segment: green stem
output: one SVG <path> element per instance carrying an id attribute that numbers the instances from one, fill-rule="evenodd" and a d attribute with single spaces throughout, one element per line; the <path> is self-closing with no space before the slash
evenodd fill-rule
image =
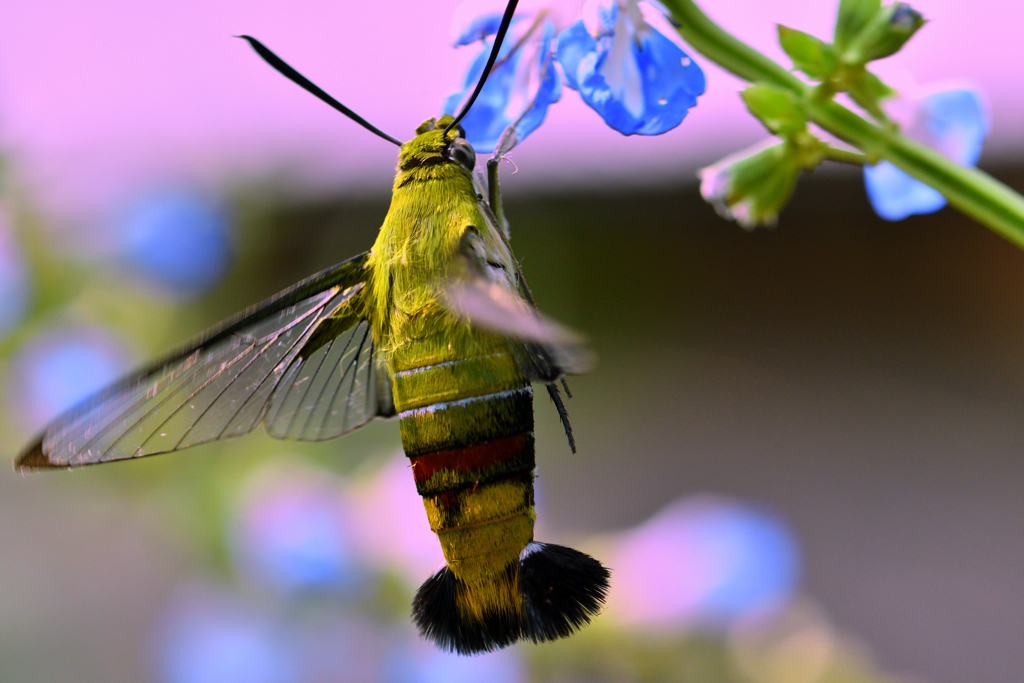
<path id="1" fill-rule="evenodd" d="M 935 151 L 893 131 L 873 124 L 835 101 L 814 101 L 814 88 L 775 62 L 725 31 L 704 14 L 692 0 L 661 0 L 679 23 L 678 31 L 688 44 L 707 58 L 748 82 L 771 84 L 792 91 L 805 102 L 810 120 L 838 138 L 860 149 L 868 156 L 887 160 L 905 172 L 941 192 L 951 204 L 1024 249 L 1024 197 L 978 169 L 959 165 Z"/>
<path id="2" fill-rule="evenodd" d="M 863 166 L 867 160 L 867 156 L 855 151 L 839 148 L 832 146 L 827 146 L 824 150 L 824 158 L 837 162 Z"/>

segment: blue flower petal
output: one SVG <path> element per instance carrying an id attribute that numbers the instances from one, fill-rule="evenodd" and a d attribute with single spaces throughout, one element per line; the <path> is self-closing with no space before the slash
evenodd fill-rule
<path id="1" fill-rule="evenodd" d="M 454 47 L 459 47 L 484 40 L 497 33 L 505 10 L 505 4 L 503 0 L 466 0 L 457 7 L 452 20 L 452 38 Z M 510 26 L 514 26 L 528 17 L 530 12 L 521 12 L 512 18 Z"/>
<path id="2" fill-rule="evenodd" d="M 551 44 L 554 38 L 554 27 L 548 23 L 545 27 L 544 38 L 542 42 L 540 54 L 545 56 L 540 66 L 541 74 L 541 81 L 535 97 L 516 123 L 515 128 L 518 142 L 520 142 L 541 125 L 546 117 L 549 106 L 561 98 L 561 81 L 555 65 L 555 59 L 551 51 Z"/>
<path id="3" fill-rule="evenodd" d="M 635 133 L 645 135 L 657 135 L 668 131 L 679 125 L 692 107 L 696 106 L 698 96 L 705 92 L 706 82 L 702 69 L 678 46 L 658 31 L 653 30 L 641 40 L 641 47 L 632 46 L 642 76 L 645 101 L 645 119 Z"/>
<path id="4" fill-rule="evenodd" d="M 521 54 L 515 53 L 508 56 L 507 60 L 491 72 L 474 105 L 460 123 L 466 132 L 466 138 L 478 153 L 487 153 L 493 150 L 501 134 L 514 121 L 507 112 L 507 108 L 515 78 L 515 73 Z M 484 43 L 483 49 L 472 63 L 464 81 L 463 90 L 448 97 L 443 108 L 443 114 L 455 115 L 459 107 L 474 87 L 482 72 L 488 58 L 490 47 L 489 43 Z M 504 44 L 501 53 L 507 52 Z"/>
<path id="5" fill-rule="evenodd" d="M 586 55 L 596 52 L 597 42 L 586 28 L 582 20 L 576 22 L 559 34 L 556 51 L 556 59 L 561 64 L 567 87 L 578 89 L 578 80 L 577 75 L 581 62 Z"/>
<path id="6" fill-rule="evenodd" d="M 524 114 L 515 125 L 518 144 L 541 125 L 546 117 L 549 106 L 560 99 L 561 93 L 561 84 L 559 79 L 552 69 L 549 75 L 546 75 L 535 98 Z"/>
<path id="7" fill-rule="evenodd" d="M 557 54 L 569 85 L 579 90 L 582 99 L 602 117 L 609 126 L 624 134 L 657 135 L 678 126 L 703 92 L 706 84 L 703 72 L 678 46 L 658 31 L 648 26 L 644 27 L 638 44 L 635 31 L 628 30 L 628 22 L 620 17 L 610 34 L 597 39 L 590 35 L 582 21 L 576 22 L 559 36 Z"/>
<path id="8" fill-rule="evenodd" d="M 987 110 L 978 92 L 969 88 L 937 92 L 922 99 L 921 105 L 926 113 L 926 125 L 930 134 L 940 141 L 938 146 L 939 150 L 960 164 L 971 165 L 977 163 L 989 126 Z"/>
<path id="9" fill-rule="evenodd" d="M 957 89 L 938 92 L 923 98 L 919 103 L 925 118 L 924 125 L 927 142 L 958 163 L 972 166 L 979 158 L 983 142 L 988 130 L 988 114 L 979 94 L 972 89 Z M 932 213 L 944 207 L 947 202 L 941 193 L 922 182 L 911 177 L 888 162 L 884 161 L 874 166 L 865 166 L 864 173 L 866 190 L 873 208 L 878 215 L 887 220 L 898 221 L 911 215 Z"/>
<path id="10" fill-rule="evenodd" d="M 872 207 L 879 216 L 890 221 L 901 220 L 911 215 L 933 213 L 945 206 L 946 201 L 942 194 L 929 186 L 911 177 L 888 162 L 884 161 L 874 166 L 865 166 L 864 170 L 865 184 Z"/>
<path id="11" fill-rule="evenodd" d="M 520 142 L 543 122 L 549 106 L 561 97 L 561 78 L 550 55 L 555 29 L 545 22 L 538 54 L 542 56 L 538 74 L 540 81 L 537 91 L 523 110 L 510 112 L 510 102 L 515 94 L 525 97 L 528 93 L 514 92 L 515 88 L 528 81 L 519 72 L 524 68 L 534 68 L 535 60 L 525 59 L 522 51 L 510 52 L 517 42 L 510 39 L 505 42 L 499 56 L 504 60 L 491 73 L 472 108 L 460 123 L 466 132 L 466 138 L 478 153 L 493 153 L 503 132 L 514 124 Z M 470 66 L 463 83 L 463 90 L 447 97 L 442 113 L 454 115 L 479 78 L 487 61 L 490 49 L 489 41 L 485 41 L 482 49 Z"/>
<path id="12" fill-rule="evenodd" d="M 459 47 L 483 40 L 497 33 L 503 14 L 500 10 L 494 12 L 486 13 L 476 17 L 458 33 L 454 40 L 453 47 Z"/>
<path id="13" fill-rule="evenodd" d="M 669 631 L 680 627 L 727 628 L 738 619 L 769 613 L 787 604 L 796 591 L 800 570 L 799 550 L 792 532 L 783 520 L 768 512 L 725 499 L 707 497 L 678 500 L 640 526 L 621 535 L 610 551 L 617 557 L 616 589 L 619 593 L 620 619 Z"/>

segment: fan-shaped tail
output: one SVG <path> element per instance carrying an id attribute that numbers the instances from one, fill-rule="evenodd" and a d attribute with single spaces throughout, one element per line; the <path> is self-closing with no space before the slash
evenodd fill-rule
<path id="1" fill-rule="evenodd" d="M 530 542 L 521 554 L 517 562 L 511 564 L 489 584 L 475 585 L 463 582 L 446 566 L 429 578 L 417 591 L 413 604 L 413 617 L 421 635 L 442 649 L 468 655 L 500 649 L 520 640 L 530 640 L 537 643 L 565 637 L 586 625 L 599 612 L 607 594 L 610 573 L 600 562 L 586 554 L 564 546 Z M 494 600 L 495 595 L 506 596 L 504 600 Z"/>

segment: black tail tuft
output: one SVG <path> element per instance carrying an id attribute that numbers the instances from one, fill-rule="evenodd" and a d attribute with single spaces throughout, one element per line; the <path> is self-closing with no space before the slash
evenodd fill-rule
<path id="1" fill-rule="evenodd" d="M 428 579 L 418 590 L 413 601 L 412 617 L 421 635 L 444 650 L 466 655 L 493 651 L 507 646 L 520 639 L 522 630 L 518 614 L 512 609 L 500 611 L 487 611 L 479 618 L 466 618 L 459 606 L 467 602 L 465 598 L 468 588 L 445 566 Z M 514 580 L 515 566 L 511 565 L 504 580 Z"/>
<path id="2" fill-rule="evenodd" d="M 412 616 L 421 635 L 444 650 L 468 655 L 497 650 L 525 638 L 537 643 L 568 636 L 589 623 L 603 605 L 609 585 L 609 571 L 592 557 L 567 547 L 531 542 L 520 556 L 518 563 L 511 563 L 499 580 L 507 588 L 517 586 L 521 604 L 510 604 L 505 608 L 474 612 L 466 606 L 479 603 L 472 593 L 473 589 L 458 579 L 447 566 L 435 573 L 418 589 L 413 602 Z M 509 601 L 516 601 L 511 592 Z"/>
<path id="3" fill-rule="evenodd" d="M 523 637 L 540 642 L 566 637 L 587 624 L 599 612 L 608 591 L 610 572 L 591 556 L 564 546 L 531 542 L 521 556 L 519 581 L 523 602 Z"/>

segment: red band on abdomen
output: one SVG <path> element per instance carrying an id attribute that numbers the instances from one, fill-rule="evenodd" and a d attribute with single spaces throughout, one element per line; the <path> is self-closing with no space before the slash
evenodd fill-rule
<path id="1" fill-rule="evenodd" d="M 422 495 L 433 495 L 467 485 L 503 478 L 514 474 L 532 471 L 534 464 L 534 441 L 532 431 L 500 438 L 460 448 L 448 449 L 423 454 L 410 458 L 418 491 Z"/>

